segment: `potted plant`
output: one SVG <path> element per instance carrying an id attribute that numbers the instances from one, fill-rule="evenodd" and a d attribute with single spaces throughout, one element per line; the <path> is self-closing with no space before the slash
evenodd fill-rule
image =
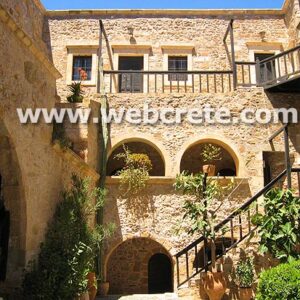
<path id="1" fill-rule="evenodd" d="M 216 179 L 208 179 L 206 174 L 199 173 L 197 174 L 188 174 L 184 172 L 176 176 L 175 188 L 177 191 L 181 191 L 187 195 L 193 196 L 193 198 L 185 201 L 184 207 L 185 213 L 183 218 L 188 221 L 189 227 L 188 233 L 192 235 L 195 233 L 203 235 L 206 241 L 205 245 L 211 247 L 211 269 L 209 272 L 206 265 L 206 271 L 202 279 L 204 288 L 211 300 L 217 300 L 221 299 L 225 292 L 226 288 L 226 282 L 223 272 L 217 267 L 216 260 L 216 239 L 215 224 L 218 210 L 221 208 L 226 192 L 233 188 L 234 183 L 221 187 Z"/>
<path id="2" fill-rule="evenodd" d="M 206 163 L 207 164 L 203 165 L 203 172 L 208 174 L 208 176 L 215 176 L 215 173 L 216 167 L 214 163 L 215 162 L 221 160 L 221 148 L 212 144 L 205 144 L 205 145 L 201 153 L 201 156 L 204 163 Z"/>
<path id="3" fill-rule="evenodd" d="M 244 260 L 242 260 L 238 262 L 236 269 L 236 276 L 239 287 L 239 291 L 240 297 L 241 300 L 250 300 L 252 297 L 252 287 L 254 280 L 254 268 L 253 261 L 251 258 L 247 258 Z"/>
<path id="4" fill-rule="evenodd" d="M 125 194 L 129 193 L 136 194 L 145 188 L 148 180 L 149 180 L 149 173 L 152 168 L 152 164 L 147 154 L 137 153 L 131 153 L 129 149 L 124 146 L 124 152 L 120 153 L 115 156 L 116 159 L 123 159 L 125 163 L 124 167 L 117 174 L 120 178 L 120 186 L 125 192 Z"/>
<path id="5" fill-rule="evenodd" d="M 82 103 L 83 99 L 84 92 L 82 90 L 81 86 L 81 82 L 73 82 L 69 88 L 71 95 L 67 97 L 67 101 L 70 103 Z"/>

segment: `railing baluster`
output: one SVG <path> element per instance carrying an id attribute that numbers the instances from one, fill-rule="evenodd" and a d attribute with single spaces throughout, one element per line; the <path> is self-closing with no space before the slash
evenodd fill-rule
<path id="1" fill-rule="evenodd" d="M 186 258 L 186 273 L 188 279 L 189 277 L 189 263 L 188 256 L 188 252 L 187 250 L 185 254 Z"/>
<path id="2" fill-rule="evenodd" d="M 198 254 L 197 243 L 194 248 L 195 254 L 195 259 L 196 271 L 198 274 L 199 263 L 199 259 Z"/>
<path id="3" fill-rule="evenodd" d="M 214 74 L 214 90 L 216 94 L 217 92 L 217 85 L 216 78 L 216 74 Z"/>
<path id="4" fill-rule="evenodd" d="M 269 62 L 271 63 L 271 68 L 272 76 L 272 80 L 275 80 L 276 78 L 276 70 L 274 66 L 274 62 L 273 64 L 274 61 Z"/>
<path id="5" fill-rule="evenodd" d="M 242 225 L 242 223 L 241 215 L 240 213 L 238 218 L 239 220 L 239 226 L 240 236 L 240 240 L 244 239 L 243 238 Z"/>
<path id="6" fill-rule="evenodd" d="M 179 259 L 176 255 L 176 262 L 177 276 L 177 284 L 179 287 L 180 283 L 180 276 L 179 271 L 180 273 L 179 268 Z"/>
<path id="7" fill-rule="evenodd" d="M 179 77 L 177 75 L 177 90 L 178 94 L 180 90 L 179 87 Z"/>
<path id="8" fill-rule="evenodd" d="M 248 220 L 248 224 L 249 234 L 251 231 L 251 213 L 250 215 L 251 211 L 250 213 L 250 207 L 247 212 Z"/>
<path id="9" fill-rule="evenodd" d="M 185 78 L 184 82 L 185 90 L 185 94 L 187 91 L 187 78 Z"/>
<path id="10" fill-rule="evenodd" d="M 164 86 L 164 74 L 162 74 L 162 92 L 163 94 L 165 89 Z"/>
<path id="11" fill-rule="evenodd" d="M 199 92 L 202 93 L 202 77 L 200 73 L 199 76 Z"/>
<path id="12" fill-rule="evenodd" d="M 112 93 L 112 74 L 110 74 L 110 93 Z"/>
<path id="13" fill-rule="evenodd" d="M 209 75 L 208 73 L 206 77 L 207 81 L 207 91 L 209 94 Z"/>
<path id="14" fill-rule="evenodd" d="M 222 93 L 224 93 L 224 76 L 225 75 L 221 74 L 221 79 L 222 89 Z"/>
<path id="15" fill-rule="evenodd" d="M 147 73 L 147 93 L 149 93 L 150 87 L 149 73 L 148 75 Z"/>
<path id="16" fill-rule="evenodd" d="M 231 82 L 231 74 L 228 74 L 229 84 L 229 91 L 233 90 L 232 89 Z"/>
<path id="17" fill-rule="evenodd" d="M 157 75 L 155 72 L 155 93 L 157 93 Z"/>
<path id="18" fill-rule="evenodd" d="M 130 76 L 130 88 L 132 94 L 133 91 L 133 73 L 131 73 Z"/>
<path id="19" fill-rule="evenodd" d="M 249 84 L 252 85 L 251 71 L 251 67 L 249 63 L 248 68 L 248 72 Z"/>
<path id="20" fill-rule="evenodd" d="M 281 77 L 281 69 L 280 62 L 280 58 L 277 59 L 278 69 L 278 73 L 280 79 Z"/>
<path id="21" fill-rule="evenodd" d="M 292 71 L 292 73 L 295 73 L 295 65 L 293 51 L 290 55 L 291 59 Z"/>
<path id="22" fill-rule="evenodd" d="M 194 93 L 194 74 L 192 74 L 192 93 Z"/>
<path id="23" fill-rule="evenodd" d="M 233 220 L 231 217 L 230 221 L 230 225 L 231 237 L 231 245 L 235 244 L 234 243 L 234 229 L 233 224 Z"/>
<path id="24" fill-rule="evenodd" d="M 172 75 L 168 77 L 170 77 L 170 93 L 172 93 Z"/>
<path id="25" fill-rule="evenodd" d="M 288 71 L 287 62 L 286 55 L 282 56 L 284 57 L 284 61 L 285 71 L 285 75 L 288 75 Z"/>
<path id="26" fill-rule="evenodd" d="M 242 81 L 244 85 L 245 83 L 245 78 L 244 69 L 244 65 L 242 65 Z"/>

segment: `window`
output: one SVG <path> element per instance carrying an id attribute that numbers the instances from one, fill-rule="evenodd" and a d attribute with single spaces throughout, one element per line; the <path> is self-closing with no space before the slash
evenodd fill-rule
<path id="1" fill-rule="evenodd" d="M 75 81 L 87 81 L 91 80 L 92 66 L 92 56 L 74 56 L 73 59 L 73 67 L 72 80 Z"/>
<path id="2" fill-rule="evenodd" d="M 173 72 L 180 71 L 187 71 L 188 69 L 188 60 L 187 56 L 169 56 L 168 59 L 168 71 L 175 71 Z M 187 81 L 187 74 L 169 74 L 168 78 L 170 82 L 171 81 Z"/>

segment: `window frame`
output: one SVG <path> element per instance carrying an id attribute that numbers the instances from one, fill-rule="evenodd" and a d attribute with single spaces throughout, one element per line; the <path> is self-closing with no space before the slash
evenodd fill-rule
<path id="1" fill-rule="evenodd" d="M 177 45 L 163 45 L 161 46 L 163 53 L 163 70 L 168 72 L 169 68 L 169 57 L 176 56 L 183 56 L 187 57 L 187 70 L 188 72 L 193 70 L 193 57 L 194 45 L 180 45 L 175 44 Z M 192 86 L 192 75 L 187 75 L 187 80 L 185 81 L 179 81 L 179 86 Z M 166 76 L 164 82 L 164 86 L 167 87 L 171 85 L 171 83 L 169 79 L 169 76 Z M 177 84 L 177 81 L 172 81 L 172 85 Z"/>
<path id="2" fill-rule="evenodd" d="M 168 58 L 168 71 L 188 71 L 188 56 L 186 55 L 169 55 Z M 176 59 L 185 58 L 186 62 L 186 66 L 185 70 L 181 69 L 176 70 L 176 64 L 175 66 L 175 70 L 170 70 L 170 61 L 171 57 L 176 63 Z M 174 79 L 172 79 L 172 83 L 173 81 L 178 82 L 184 82 L 188 81 L 188 75 L 186 74 L 178 74 L 180 75 L 173 74 L 169 74 L 168 76 L 168 80 L 170 83 L 171 79 L 170 81 L 171 76 L 174 76 Z M 175 79 L 178 75 L 179 79 L 177 78 Z M 180 78 L 182 75 L 182 79 Z"/>
<path id="3" fill-rule="evenodd" d="M 82 86 L 96 86 L 97 80 L 97 71 L 98 59 L 97 50 L 98 50 L 96 46 L 91 46 L 85 45 L 87 46 L 81 45 L 83 46 L 67 46 L 67 60 L 66 81 L 67 85 L 70 85 L 74 82 L 81 82 Z M 90 80 L 86 80 L 82 81 L 78 80 L 73 80 L 73 75 L 74 57 L 76 57 L 77 56 L 91 56 L 92 58 L 91 72 L 91 76 Z"/>
<path id="4" fill-rule="evenodd" d="M 92 75 L 92 63 L 93 63 L 92 59 L 92 55 L 73 55 L 73 59 L 72 72 L 72 81 L 80 81 L 82 82 L 87 81 L 91 81 Z M 86 80 L 74 79 L 75 71 L 74 73 L 75 69 L 75 59 L 77 59 L 78 58 L 80 59 L 85 58 L 90 58 L 91 61 L 89 62 L 91 63 L 90 68 L 90 78 Z"/>

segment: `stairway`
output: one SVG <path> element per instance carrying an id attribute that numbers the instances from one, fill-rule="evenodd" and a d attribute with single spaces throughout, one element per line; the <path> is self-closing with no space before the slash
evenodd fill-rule
<path id="1" fill-rule="evenodd" d="M 260 197 L 267 193 L 271 189 L 281 180 L 287 175 L 287 170 L 285 170 L 281 173 L 239 208 L 217 225 L 215 227 L 216 235 L 219 237 L 216 243 L 218 247 L 216 255 L 217 259 L 224 257 L 228 252 L 240 244 L 256 230 L 256 227 L 252 224 L 251 219 L 259 210 L 259 206 L 258 202 Z M 195 241 L 179 252 L 175 255 L 177 272 L 177 288 L 183 288 L 189 285 L 193 279 L 195 279 L 198 274 L 207 270 L 211 263 L 209 255 L 211 251 L 211 247 L 208 244 L 203 235 Z M 294 168 L 290 171 L 300 174 L 300 168 Z"/>

